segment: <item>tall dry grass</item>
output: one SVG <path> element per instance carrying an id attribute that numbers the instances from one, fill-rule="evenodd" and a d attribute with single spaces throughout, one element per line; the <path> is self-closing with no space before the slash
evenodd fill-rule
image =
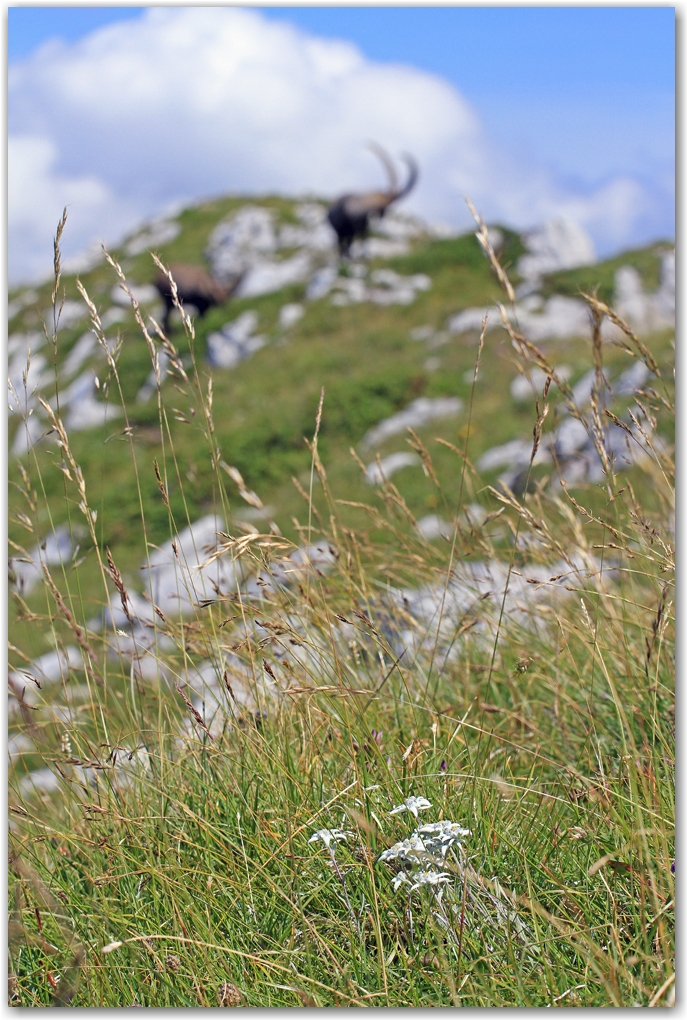
<path id="1" fill-rule="evenodd" d="M 135 625 L 132 597 L 112 553 L 101 545 L 89 491 L 57 409 L 45 405 L 59 449 L 71 522 L 85 524 L 97 562 L 103 606 L 126 617 L 124 625 L 97 632 L 87 626 L 93 609 L 73 564 L 45 573 L 45 612 L 30 614 L 35 625 L 52 630 L 56 646 L 75 640 L 83 655 L 87 697 L 63 714 L 20 706 L 20 725 L 60 783 L 46 796 L 10 773 L 10 1002 L 14 1005 L 128 1006 L 416 1006 L 671 1005 L 674 1001 L 674 772 L 673 463 L 668 449 L 656 442 L 657 416 L 673 416 L 672 393 L 645 343 L 609 308 L 589 294 L 592 358 L 597 377 L 588 421 L 542 351 L 512 324 L 513 289 L 477 216 L 480 240 L 504 289 L 503 324 L 526 370 L 539 366 L 548 377 L 536 408 L 530 469 L 546 432 L 552 382 L 589 429 L 606 472 L 599 491 L 575 491 L 530 473 L 521 496 L 493 488 L 496 509 L 478 524 L 463 512 L 483 484 L 470 459 L 471 396 L 464 442 L 452 448 L 461 480 L 459 506 L 448 506 L 427 442 L 411 431 L 409 442 L 422 458 L 428 483 L 454 520 L 453 536 L 439 546 L 421 539 L 399 488 L 386 481 L 376 503 L 357 504 L 362 525 L 354 530 L 342 521 L 343 494 L 331 492 L 317 437 L 328 407 L 324 393 L 309 442 L 312 467 L 299 548 L 273 530 L 263 533 L 231 516 L 237 498 L 260 503 L 217 444 L 212 382 L 202 380 L 192 322 L 178 306 L 193 357 L 188 372 L 171 340 L 130 301 L 157 375 L 160 450 L 153 467 L 173 538 L 193 521 L 175 518 L 167 495 L 171 480 L 186 485 L 175 454 L 168 393 L 158 368 L 161 351 L 170 359 L 172 382 L 192 398 L 216 483 L 217 510 L 228 523 L 213 555 L 234 566 L 234 584 L 197 594 L 186 618 L 155 611 L 147 629 Z M 603 403 L 604 318 L 617 324 L 616 343 L 654 372 L 655 384 L 641 399 L 646 451 L 630 476 L 616 475 L 606 438 L 610 428 L 628 429 Z M 444 818 L 466 831 L 428 859 L 403 843 L 412 829 Z M 108 369 L 103 392 L 121 396 L 117 352 L 106 340 L 96 306 L 81 287 Z M 55 247 L 53 343 L 58 341 L 61 223 Z M 28 517 L 43 487 L 36 457 L 27 472 Z M 142 471 L 122 400 L 133 471 Z M 142 661 L 159 665 L 157 682 L 146 681 Z M 146 506 L 139 483 L 142 537 L 146 539 Z M 483 330 L 474 367 L 477 381 L 485 338 Z M 108 256 L 113 273 L 127 287 L 121 268 Z M 179 556 L 180 579 L 194 569 Z"/>

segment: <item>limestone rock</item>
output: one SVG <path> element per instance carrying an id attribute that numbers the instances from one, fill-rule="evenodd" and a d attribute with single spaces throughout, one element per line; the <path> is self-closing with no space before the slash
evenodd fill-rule
<path id="1" fill-rule="evenodd" d="M 232 368 L 248 358 L 268 342 L 263 335 L 257 335 L 253 333 L 258 321 L 257 313 L 249 309 L 232 322 L 225 324 L 219 332 L 210 334 L 207 338 L 207 359 L 210 364 L 219 368 Z"/>
<path id="2" fill-rule="evenodd" d="M 524 237 L 527 253 L 520 258 L 517 265 L 518 274 L 527 280 L 534 280 L 546 273 L 596 263 L 596 254 L 592 240 L 580 225 L 564 219 L 558 218 L 549 220 L 542 226 L 529 231 Z"/>
<path id="3" fill-rule="evenodd" d="M 448 397 L 432 398 L 420 397 L 413 401 L 403 410 L 382 421 L 367 433 L 363 440 L 363 447 L 368 449 L 382 442 L 391 436 L 406 431 L 408 427 L 416 429 L 436 419 L 457 415 L 462 410 L 463 402 L 457 397 Z"/>
<path id="4" fill-rule="evenodd" d="M 365 479 L 369 485 L 380 485 L 386 480 L 390 479 L 393 474 L 404 467 L 420 465 L 421 461 L 419 456 L 415 453 L 409 452 L 398 452 L 381 459 L 368 464 L 365 470 Z"/>

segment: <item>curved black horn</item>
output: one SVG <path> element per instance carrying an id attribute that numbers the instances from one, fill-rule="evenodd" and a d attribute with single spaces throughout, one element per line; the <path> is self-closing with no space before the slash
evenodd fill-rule
<path id="1" fill-rule="evenodd" d="M 402 154 L 402 158 L 408 167 L 409 171 L 409 175 L 407 181 L 402 190 L 398 193 L 397 197 L 399 198 L 403 197 L 409 193 L 415 185 L 417 181 L 419 173 L 419 169 L 417 164 L 413 157 L 408 154 Z"/>
<path id="2" fill-rule="evenodd" d="M 380 160 L 385 168 L 389 179 L 390 191 L 395 194 L 398 190 L 398 177 L 393 162 L 387 152 L 380 146 L 377 143 L 369 142 L 366 147 L 375 154 Z"/>

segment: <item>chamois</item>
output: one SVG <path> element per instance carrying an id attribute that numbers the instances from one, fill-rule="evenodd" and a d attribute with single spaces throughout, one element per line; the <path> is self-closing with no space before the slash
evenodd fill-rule
<path id="1" fill-rule="evenodd" d="M 224 284 L 219 283 L 202 267 L 189 264 L 176 264 L 168 267 L 176 285 L 178 300 L 183 304 L 192 304 L 198 311 L 198 315 L 202 318 L 210 307 L 222 304 L 235 292 L 245 274 L 241 273 L 232 277 Z M 165 312 L 162 326 L 164 332 L 168 334 L 170 315 L 175 306 L 169 279 L 164 273 L 160 272 L 153 283 L 165 303 Z"/>
<path id="2" fill-rule="evenodd" d="M 413 158 L 407 154 L 402 157 L 409 169 L 409 175 L 405 185 L 399 189 L 395 168 L 388 154 L 379 146 L 372 144 L 368 146 L 378 157 L 385 167 L 389 180 L 389 190 L 385 192 L 370 192 L 362 194 L 346 194 L 335 201 L 328 210 L 328 219 L 337 234 L 340 257 L 349 257 L 352 241 L 357 238 L 363 239 L 368 235 L 370 217 L 382 217 L 389 206 L 408 194 L 415 185 L 418 175 L 418 168 Z"/>

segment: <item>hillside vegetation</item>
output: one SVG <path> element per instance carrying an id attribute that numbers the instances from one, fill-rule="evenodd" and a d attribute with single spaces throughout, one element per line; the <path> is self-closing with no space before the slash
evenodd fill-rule
<path id="1" fill-rule="evenodd" d="M 668 244 L 526 280 L 518 271 L 529 239 L 502 226 L 447 238 L 399 216 L 349 263 L 337 266 L 318 226 L 318 205 L 267 197 L 249 205 L 270 211 L 282 246 L 261 252 L 265 274 L 309 260 L 301 279 L 238 296 L 193 321 L 177 316 L 167 341 L 155 329 L 154 261 L 202 263 L 218 226 L 244 214 L 246 200 L 230 196 L 176 213 L 147 227 L 77 275 L 62 268 L 57 244 L 55 281 L 10 294 L 11 447 L 10 468 L 10 1003 L 17 1006 L 641 1006 L 674 1004 L 674 467 L 674 331 L 663 312 Z M 588 302 L 584 329 L 532 343 L 522 322 L 551 297 Z M 639 330 L 613 311 L 618 280 L 629 279 L 648 328 Z M 492 328 L 452 330 L 458 312 L 489 307 Z M 232 368 L 212 366 L 206 356 L 225 343 L 243 352 Z"/>

